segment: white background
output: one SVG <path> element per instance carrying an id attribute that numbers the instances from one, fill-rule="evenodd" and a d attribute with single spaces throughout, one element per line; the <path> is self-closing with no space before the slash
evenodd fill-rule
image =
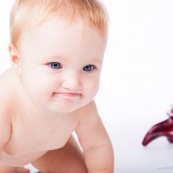
<path id="1" fill-rule="evenodd" d="M 166 113 L 173 102 L 173 71 L 172 67 L 173 63 L 173 0 L 102 0 L 107 8 L 110 18 L 109 40 L 105 56 L 105 60 L 102 75 L 100 90 L 96 98 L 98 105 L 99 111 L 113 144 L 115 153 L 115 173 L 150 173 L 169 172 L 173 171 L 173 144 L 169 144 L 165 138 L 159 138 L 146 147 L 141 146 L 142 139 L 151 126 L 167 118 Z M 0 0 L 0 73 L 9 67 L 9 59 L 7 46 L 9 41 L 9 36 L 8 21 L 9 13 L 13 0 Z"/>

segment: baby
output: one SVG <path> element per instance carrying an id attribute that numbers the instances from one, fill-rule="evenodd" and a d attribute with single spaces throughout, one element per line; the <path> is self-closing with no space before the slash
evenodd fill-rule
<path id="1" fill-rule="evenodd" d="M 30 172 L 22 166 L 30 163 L 42 173 L 113 173 L 114 158 L 112 146 L 107 133 L 98 114 L 94 98 L 98 90 L 100 77 L 107 37 L 107 15 L 102 5 L 96 0 L 16 0 L 12 9 L 10 19 L 11 42 L 9 46 L 10 59 L 12 66 L 8 71 L 1 75 L 0 80 L 0 153 L 1 157 L 0 164 L 0 173 L 21 173 Z M 71 133 L 76 132 L 80 144 L 80 148 Z"/>

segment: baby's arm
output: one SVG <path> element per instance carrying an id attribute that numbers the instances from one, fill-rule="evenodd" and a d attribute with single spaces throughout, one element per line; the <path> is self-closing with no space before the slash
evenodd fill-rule
<path id="1" fill-rule="evenodd" d="M 114 161 L 113 149 L 110 140 L 106 131 L 97 112 L 96 106 L 94 102 L 92 102 L 84 108 L 82 109 L 82 113 L 81 118 L 82 117 L 76 130 L 81 146 L 83 149 L 84 157 L 88 170 L 89 173 L 113 173 Z"/>

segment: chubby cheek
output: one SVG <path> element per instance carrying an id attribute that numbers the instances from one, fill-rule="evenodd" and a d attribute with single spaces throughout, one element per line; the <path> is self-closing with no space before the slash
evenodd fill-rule
<path id="1" fill-rule="evenodd" d="M 88 92 L 87 91 L 86 96 L 90 97 L 91 100 L 94 99 L 94 98 L 96 95 L 98 91 L 99 87 L 99 80 L 96 80 L 87 84 L 88 90 L 87 88 Z"/>
<path id="2" fill-rule="evenodd" d="M 54 83 L 56 83 L 53 80 L 49 79 L 46 78 L 39 75 L 40 76 L 34 75 L 29 75 L 31 76 L 24 75 L 23 78 L 23 84 L 24 86 L 31 98 L 35 100 L 41 102 L 39 101 L 43 102 L 47 101 L 51 98 L 52 94 L 54 91 L 55 87 L 56 87 Z"/>

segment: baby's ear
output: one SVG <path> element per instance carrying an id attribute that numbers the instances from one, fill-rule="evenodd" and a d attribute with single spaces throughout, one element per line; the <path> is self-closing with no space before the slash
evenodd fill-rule
<path id="1" fill-rule="evenodd" d="M 13 68 L 16 69 L 16 70 L 19 74 L 21 71 L 21 59 L 17 50 L 13 44 L 11 42 L 8 47 L 8 49 L 10 57 L 10 61 Z"/>

